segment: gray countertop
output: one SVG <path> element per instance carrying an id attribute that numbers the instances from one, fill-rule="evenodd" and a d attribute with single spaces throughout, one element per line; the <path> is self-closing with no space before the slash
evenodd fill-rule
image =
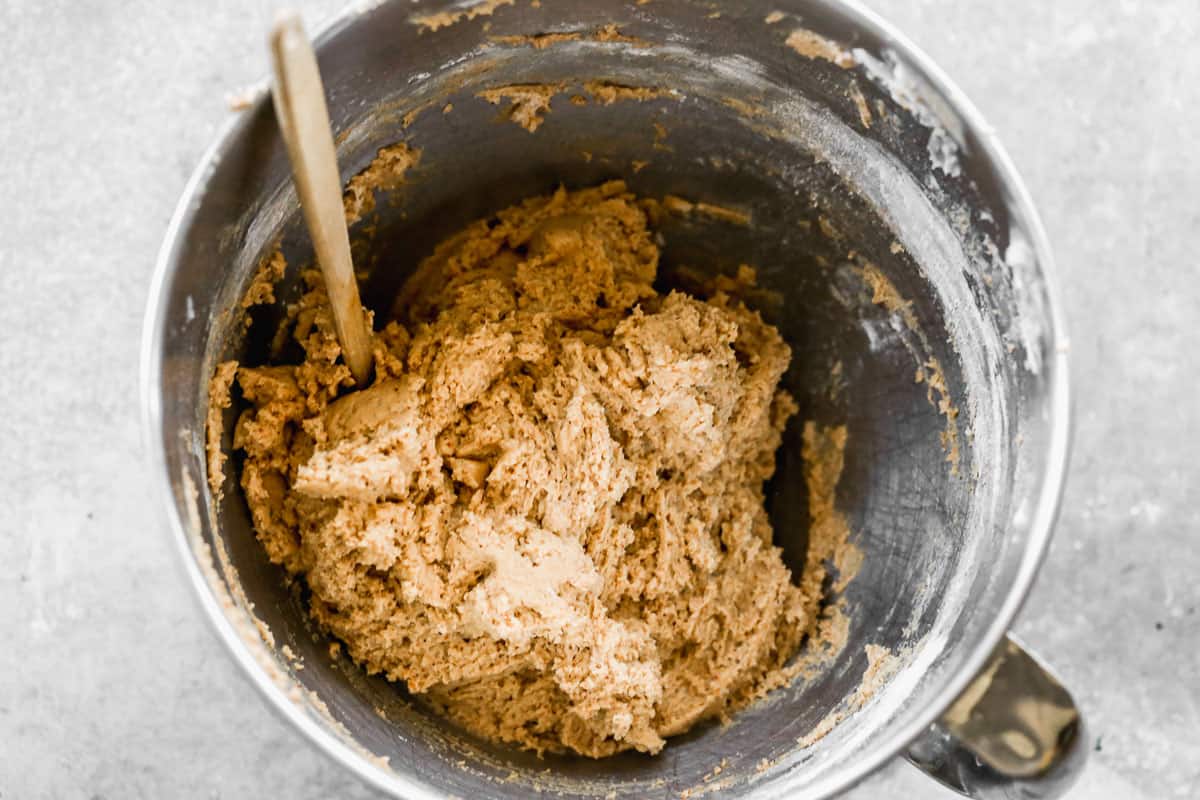
<path id="1" fill-rule="evenodd" d="M 0 4 L 5 79 L 0 82 L 0 214 L 0 572 L 0 798 L 114 798 L 374 797 L 270 712 L 211 634 L 175 561 L 143 463 L 136 404 L 137 356 L 141 317 L 156 249 L 186 178 L 227 113 L 224 96 L 265 73 L 263 34 L 273 4 L 261 0 L 190 3 L 13 0 Z M 1191 798 L 1200 796 L 1200 551 L 1199 373 L 1196 343 L 1189 343 L 1200 308 L 1200 152 L 1199 148 L 1200 8 L 1194 0 L 964 3 L 953 0 L 870 0 L 952 74 L 998 130 L 1038 201 L 1056 251 L 1070 325 L 1077 414 L 1074 458 L 1056 539 L 1016 631 L 1054 664 L 1087 712 L 1095 749 L 1076 798 Z M 946 797 L 905 764 L 894 764 L 847 797 Z M 310 25 L 335 10 L 335 2 L 301 2 Z"/>

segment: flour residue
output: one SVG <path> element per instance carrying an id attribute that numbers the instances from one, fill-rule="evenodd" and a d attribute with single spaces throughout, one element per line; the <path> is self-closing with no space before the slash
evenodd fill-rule
<path id="1" fill-rule="evenodd" d="M 230 111 L 239 112 L 250 108 L 263 96 L 270 90 L 263 82 L 243 87 L 226 93 L 225 97 L 226 105 Z"/>
<path id="2" fill-rule="evenodd" d="M 961 121 L 945 99 L 918 74 L 894 53 L 885 50 L 879 58 L 861 48 L 856 48 L 851 55 L 864 66 L 867 75 L 888 92 L 895 102 L 912 113 L 930 132 L 927 148 L 931 165 L 952 178 L 961 174 L 960 155 L 964 134 Z"/>
<path id="3" fill-rule="evenodd" d="M 730 97 L 725 97 L 721 99 L 722 104 L 732 109 L 744 117 L 751 118 L 764 116 L 765 110 L 760 104 L 749 102 L 740 98 Z"/>
<path id="4" fill-rule="evenodd" d="M 846 719 L 866 706 L 897 672 L 902 664 L 902 659 L 886 648 L 876 644 L 867 644 L 865 648 L 868 665 L 855 692 L 845 699 L 839 708 L 831 712 L 818 723 L 809 733 L 797 739 L 797 744 L 802 748 L 810 747 L 825 737 Z"/>
<path id="5" fill-rule="evenodd" d="M 501 7 L 514 5 L 515 0 L 482 0 L 455 10 L 444 11 L 430 14 L 415 15 L 409 19 L 410 23 L 421 27 L 423 31 L 434 31 L 454 25 L 462 21 L 469 21 L 482 16 L 489 16 Z"/>
<path id="6" fill-rule="evenodd" d="M 863 261 L 858 272 L 872 292 L 871 302 L 884 308 L 891 313 L 898 315 L 907 329 L 917 336 L 921 343 L 924 354 L 917 353 L 914 348 L 909 347 L 919 364 L 914 379 L 917 383 L 926 383 L 928 387 L 927 397 L 930 403 L 946 420 L 946 425 L 940 435 L 940 440 L 953 474 L 958 475 L 960 463 L 960 435 L 958 424 L 959 411 L 952 398 L 942 366 L 937 358 L 927 353 L 931 350 L 910 302 L 902 296 L 891 281 L 872 263 Z"/>
<path id="7" fill-rule="evenodd" d="M 624 85 L 607 81 L 589 81 L 584 84 L 584 88 L 592 95 L 595 101 L 602 105 L 610 105 L 622 100 L 643 101 L 664 98 L 678 98 L 679 94 L 675 90 L 656 87 L 648 87 Z"/>
<path id="8" fill-rule="evenodd" d="M 751 215 L 745 211 L 717 204 L 700 201 L 691 201 L 675 195 L 665 195 L 660 204 L 662 210 L 674 215 L 682 217 L 701 216 L 715 220 L 741 226 L 749 226 L 751 222 Z"/>
<path id="9" fill-rule="evenodd" d="M 940 435 L 942 445 L 947 454 L 946 460 L 951 463 L 953 472 L 957 475 L 960 456 L 960 445 L 957 426 L 957 419 L 959 412 L 952 400 L 943 369 L 938 359 L 930 356 L 916 372 L 914 380 L 918 383 L 926 383 L 928 387 L 927 398 L 947 420 L 947 425 Z"/>
<path id="10" fill-rule="evenodd" d="M 224 410 L 231 406 L 231 389 L 238 365 L 237 361 L 226 361 L 217 366 L 208 384 L 209 399 L 206 420 L 206 441 L 208 484 L 215 502 L 222 498 L 224 478 L 223 466 L 226 458 L 221 441 L 224 428 L 222 421 Z"/>
<path id="11" fill-rule="evenodd" d="M 819 59 L 827 61 L 843 68 L 852 68 L 856 63 L 854 55 L 844 49 L 835 42 L 808 29 L 799 28 L 792 31 L 785 40 L 785 44 L 791 49 L 800 55 L 810 59 Z"/>
<path id="12" fill-rule="evenodd" d="M 860 86 L 857 81 L 851 81 L 847 93 L 850 98 L 854 103 L 859 116 L 860 121 L 865 128 L 871 128 L 873 121 L 872 113 Z"/>
<path id="13" fill-rule="evenodd" d="M 623 34 L 616 24 L 609 24 L 592 31 L 566 31 L 519 35 L 494 36 L 491 40 L 498 43 L 513 46 L 528 46 L 537 49 L 543 49 L 567 42 L 586 41 L 605 43 L 622 43 L 637 47 L 650 47 L 651 43 L 641 39 Z"/>
<path id="14" fill-rule="evenodd" d="M 652 125 L 654 130 L 653 149 L 668 152 L 673 152 L 673 147 L 666 142 L 669 132 L 665 125 L 660 122 L 653 122 Z"/>
<path id="15" fill-rule="evenodd" d="M 531 133 L 535 132 L 544 121 L 545 116 L 550 109 L 551 99 L 565 89 L 565 84 L 514 84 L 485 90 L 478 93 L 479 97 L 494 105 L 499 105 L 505 101 L 510 104 L 503 114 L 504 118 L 513 122 Z"/>
<path id="16" fill-rule="evenodd" d="M 503 119 L 510 121 L 532 133 L 540 127 L 551 109 L 551 99 L 567 90 L 567 83 L 531 83 L 500 86 L 481 91 L 476 95 L 494 105 L 509 104 L 503 112 Z M 605 81 L 588 81 L 583 84 L 583 89 L 590 94 L 594 102 L 605 106 L 621 101 L 644 101 L 663 98 L 682 98 L 681 94 L 675 90 L 658 87 L 634 86 Z M 569 99 L 574 106 L 587 104 L 587 98 L 577 93 Z"/>

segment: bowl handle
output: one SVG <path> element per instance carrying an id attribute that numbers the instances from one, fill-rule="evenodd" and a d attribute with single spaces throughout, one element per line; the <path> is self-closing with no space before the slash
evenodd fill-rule
<path id="1" fill-rule="evenodd" d="M 1042 663 L 1010 635 L 1001 642 L 982 671 L 950 707 L 922 736 L 910 745 L 905 756 L 913 764 L 948 787 L 975 800 L 1051 800 L 1062 796 L 1079 775 L 1086 760 L 1087 747 L 1084 721 L 1068 691 Z"/>

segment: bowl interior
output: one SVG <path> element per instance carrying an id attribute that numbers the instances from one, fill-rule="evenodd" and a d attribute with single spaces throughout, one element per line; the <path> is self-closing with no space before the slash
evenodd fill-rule
<path id="1" fill-rule="evenodd" d="M 968 131 L 931 131 L 924 111 L 875 75 L 888 44 L 867 21 L 823 3 L 749 3 L 715 13 L 704 4 L 657 0 L 648 6 L 609 2 L 509 6 L 433 30 L 414 22 L 414 5 L 396 2 L 347 18 L 326 33 L 320 51 L 344 178 L 365 167 L 380 148 L 402 140 L 421 151 L 419 162 L 354 230 L 356 264 L 367 270 L 363 298 L 370 308 L 387 309 L 404 279 L 442 237 L 529 195 L 620 178 L 645 197 L 675 195 L 748 214 L 749 225 L 708 214 L 666 215 L 661 222 L 661 286 L 692 288 L 695 275 L 733 274 L 741 263 L 757 268 L 758 287 L 747 299 L 781 330 L 794 352 L 784 383 L 800 403 L 766 494 L 777 542 L 795 570 L 804 560 L 809 522 L 799 434 L 803 421 L 847 426 L 848 438 L 837 502 L 863 555 L 862 566 L 837 599 L 849 620 L 845 645 L 823 668 L 737 715 L 731 725 L 708 724 L 673 740 L 658 758 L 629 753 L 601 761 L 528 754 L 471 739 L 423 710 L 405 691 L 328 654 L 328 642 L 308 621 L 303 593 L 265 560 L 237 487 L 238 459 L 233 455 L 221 504 L 203 496 L 195 534 L 222 554 L 209 585 L 252 607 L 256 618 L 295 658 L 277 657 L 278 681 L 303 688 L 296 703 L 354 750 L 388 758 L 390 770 L 362 758 L 361 771 L 398 792 L 521 797 L 536 789 L 583 797 L 721 789 L 732 797 L 765 785 L 805 797 L 912 724 L 968 658 L 1003 602 L 1019 565 L 1024 533 L 1008 524 L 1024 473 L 1014 437 L 1033 408 L 1022 363 L 1037 355 L 1014 333 L 1022 311 L 1010 268 L 1000 259 L 1015 223 L 987 159 L 972 156 Z M 217 360 L 263 363 L 283 305 L 297 297 L 299 267 L 313 263 L 268 101 L 261 101 L 233 127 L 175 245 L 164 303 L 164 321 L 162 375 L 163 442 L 178 504 L 187 505 L 185 480 L 203 487 L 204 384 Z M 255 309 L 247 331 L 234 311 L 259 259 L 280 242 L 290 265 L 275 306 Z M 495 105 L 479 96 L 484 90 L 519 85 L 543 87 L 550 99 L 535 132 L 521 125 L 509 101 Z M 887 680 L 862 692 L 870 644 L 892 654 Z M 825 738 L 803 747 L 798 741 L 836 719 Z M 611 103 L 596 82 L 618 89 Z M 614 24 L 620 37 L 597 33 Z"/>

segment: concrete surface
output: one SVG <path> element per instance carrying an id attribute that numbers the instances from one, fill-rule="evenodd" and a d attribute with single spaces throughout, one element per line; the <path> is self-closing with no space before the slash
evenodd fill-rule
<path id="1" fill-rule="evenodd" d="M 115 798 L 372 797 L 270 713 L 217 644 L 185 585 L 146 485 L 135 400 L 137 345 L 148 280 L 160 237 L 186 178 L 226 113 L 224 94 L 264 74 L 263 30 L 272 5 L 264 0 L 191 3 L 8 0 L 0 5 L 4 78 L 0 86 L 0 444 L 0 798 Z M 1200 518 L 1195 321 L 1200 305 L 1197 254 L 1200 250 L 1199 49 L 1200 8 L 1194 0 L 961 3 L 954 0 L 872 0 L 955 77 L 1001 133 L 1040 206 L 1058 254 L 1072 334 L 1078 415 L 1075 455 L 1057 539 L 1016 631 L 1054 663 L 1088 713 L 1096 752 L 1075 798 L 1190 798 L 1200 796 Z M 945 797 L 908 766 L 896 763 L 847 797 Z M 336 3 L 301 2 L 310 23 L 329 13 Z"/>

